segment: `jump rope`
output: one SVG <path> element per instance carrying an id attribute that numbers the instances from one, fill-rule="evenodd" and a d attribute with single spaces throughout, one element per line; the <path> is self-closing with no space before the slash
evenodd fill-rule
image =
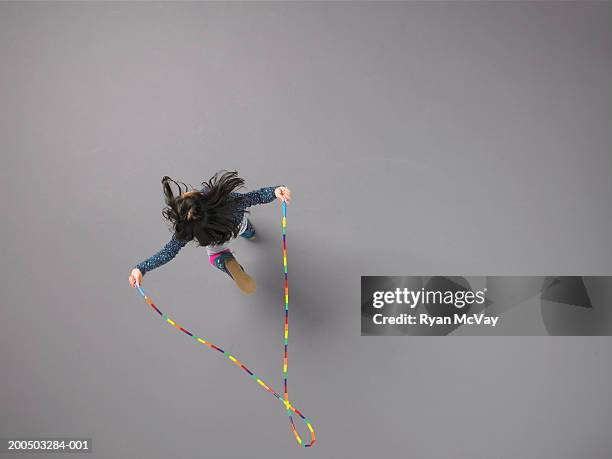
<path id="1" fill-rule="evenodd" d="M 284 276 L 285 317 L 284 336 L 283 373 L 284 392 L 282 396 L 268 385 L 234 356 L 228 352 L 196 335 L 191 332 L 177 323 L 159 309 L 138 283 L 135 284 L 138 290 L 143 297 L 146 303 L 165 321 L 180 331 L 197 341 L 198 343 L 203 344 L 219 352 L 225 356 L 234 364 L 240 368 L 264 389 L 276 397 L 284 406 L 288 415 L 291 430 L 295 437 L 298 444 L 305 447 L 310 447 L 314 445 L 315 441 L 315 432 L 311 423 L 307 417 L 290 402 L 288 394 L 288 350 L 289 316 L 288 282 L 287 263 L 286 234 L 286 201 L 283 200 L 282 205 L 283 216 L 282 223 L 283 256 Z M 309 430 L 311 435 L 311 439 L 310 443 L 305 444 L 296 429 L 293 417 L 293 413 L 297 414 L 305 424 Z"/>

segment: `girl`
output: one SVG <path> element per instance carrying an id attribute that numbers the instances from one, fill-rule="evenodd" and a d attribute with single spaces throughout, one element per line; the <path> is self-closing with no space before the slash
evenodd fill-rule
<path id="1" fill-rule="evenodd" d="M 161 213 L 172 225 L 174 233 L 168 243 L 158 252 L 135 266 L 129 277 L 130 286 L 141 285 L 144 274 L 162 265 L 173 259 L 180 250 L 190 241 L 195 239 L 199 246 L 205 246 L 211 264 L 230 276 L 242 292 L 249 294 L 255 292 L 256 284 L 237 261 L 229 248 L 229 243 L 240 236 L 250 240 L 255 239 L 256 232 L 247 215 L 247 208 L 254 205 L 269 203 L 276 198 L 288 204 L 291 198 L 291 191 L 284 186 L 268 187 L 242 194 L 234 191 L 244 185 L 244 181 L 235 171 L 215 174 L 208 182 L 202 182 L 203 189 L 187 191 L 188 186 L 181 182 L 177 182 L 166 176 L 162 180 L 166 206 Z M 178 187 L 179 193 L 175 196 L 170 185 L 170 181 Z M 181 185 L 185 187 L 184 192 Z"/>

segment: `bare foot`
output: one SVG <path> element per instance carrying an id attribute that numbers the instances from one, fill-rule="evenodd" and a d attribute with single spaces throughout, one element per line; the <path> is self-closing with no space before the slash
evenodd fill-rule
<path id="1" fill-rule="evenodd" d="M 233 259 L 228 259 L 225 263 L 225 267 L 227 268 L 234 280 L 236 284 L 241 291 L 246 294 L 251 294 L 255 292 L 256 288 L 256 284 L 254 280 L 245 272 L 241 268 L 239 264 L 234 257 Z"/>

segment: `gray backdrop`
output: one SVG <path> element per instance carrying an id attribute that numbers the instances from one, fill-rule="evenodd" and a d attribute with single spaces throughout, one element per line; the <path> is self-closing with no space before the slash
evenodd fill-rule
<path id="1" fill-rule="evenodd" d="M 0 94 L 1 208 L 0 436 L 92 436 L 94 458 L 292 457 L 341 458 L 381 457 L 499 459 L 608 459 L 612 448 L 612 350 L 610 338 L 360 337 L 360 275 L 611 275 L 612 117 L 612 4 L 608 3 L 208 3 L 190 4 L 0 3 Z M 214 351 L 203 348 L 160 321 L 126 280 L 132 266 L 161 248 L 171 235 L 162 218 L 161 177 L 167 175 L 195 185 L 222 168 L 239 170 L 251 189 L 285 182 L 295 193 L 287 215 L 291 312 L 290 397 L 315 423 L 318 444 L 310 451 L 297 449 L 281 405 Z M 247 298 L 208 263 L 203 249 L 187 246 L 173 262 L 146 275 L 144 286 L 160 307 L 193 331 L 233 352 L 280 391 L 283 311 L 279 204 L 252 209 L 261 240 L 235 244 L 238 259 L 258 282 L 258 292 Z"/>

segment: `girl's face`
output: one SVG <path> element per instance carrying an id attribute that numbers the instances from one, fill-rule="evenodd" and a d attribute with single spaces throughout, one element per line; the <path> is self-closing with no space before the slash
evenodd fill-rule
<path id="1" fill-rule="evenodd" d="M 193 196 L 199 193 L 199 192 L 195 190 L 191 190 L 193 191 L 186 192 L 181 195 L 183 197 L 188 197 Z"/>

